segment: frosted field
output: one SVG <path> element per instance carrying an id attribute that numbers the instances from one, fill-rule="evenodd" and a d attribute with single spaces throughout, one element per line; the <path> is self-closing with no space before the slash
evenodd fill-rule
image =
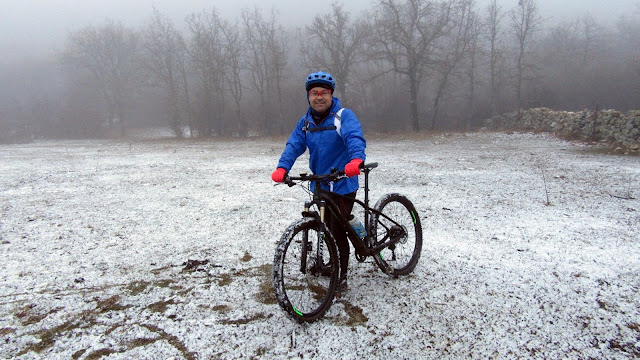
<path id="1" fill-rule="evenodd" d="M 386 192 L 400 192 L 412 199 L 422 218 L 424 241 L 422 256 L 413 275 L 391 280 L 371 262 L 359 263 L 351 256 L 349 290 L 319 322 L 302 326 L 290 320 L 275 302 L 271 282 L 271 266 L 276 243 L 286 226 L 299 217 L 306 194 L 302 189 L 273 185 L 269 178 L 286 140 L 200 141 L 149 140 L 40 142 L 0 147 L 0 358 L 37 359 L 229 359 L 241 358 L 386 359 L 497 358 L 629 359 L 640 357 L 640 158 L 608 155 L 590 146 L 562 141 L 546 135 L 477 133 L 438 135 L 407 139 L 397 137 L 368 139 L 367 161 L 381 164 L 371 175 L 373 202 Z M 307 171 L 306 158 L 301 158 L 292 172 Z"/>

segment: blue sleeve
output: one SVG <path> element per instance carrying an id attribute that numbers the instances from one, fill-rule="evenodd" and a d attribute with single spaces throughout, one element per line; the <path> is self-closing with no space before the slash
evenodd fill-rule
<path id="1" fill-rule="evenodd" d="M 306 150 L 306 135 L 303 129 L 304 123 L 304 117 L 299 120 L 295 128 L 292 132 L 287 142 L 284 150 L 282 154 L 278 163 L 277 168 L 284 168 L 288 173 L 298 157 L 303 154 Z"/>
<path id="2" fill-rule="evenodd" d="M 341 115 L 341 133 L 345 144 L 349 152 L 350 160 L 357 158 L 363 160 L 363 163 L 366 159 L 365 151 L 366 145 L 366 141 L 364 138 L 361 125 L 354 112 L 349 109 L 344 109 Z"/>

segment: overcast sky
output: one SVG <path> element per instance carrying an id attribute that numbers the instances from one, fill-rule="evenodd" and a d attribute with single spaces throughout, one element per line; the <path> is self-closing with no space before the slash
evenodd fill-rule
<path id="1" fill-rule="evenodd" d="M 136 26 L 143 24 L 149 19 L 154 4 L 162 13 L 170 16 L 177 24 L 181 24 L 186 16 L 192 13 L 215 7 L 227 18 L 235 18 L 239 16 L 241 9 L 257 7 L 268 10 L 274 8 L 279 11 L 281 23 L 297 26 L 303 25 L 316 15 L 328 12 L 331 1 L 323 0 L 310 1 L 304 0 L 119 0 L 0 0 L 0 53 L 4 57 L 22 58 L 26 56 L 38 56 L 60 48 L 68 31 L 90 24 L 99 24 L 107 18 L 122 21 L 125 25 Z M 637 11 L 635 6 L 640 0 L 538 0 L 539 9 L 544 17 L 553 21 L 565 18 L 573 18 L 588 11 L 603 22 L 610 22 L 623 15 Z M 361 9 L 371 7 L 375 0 L 343 0 L 344 7 L 353 14 L 357 14 Z M 505 10 L 512 8 L 519 0 L 499 0 Z M 477 0 L 483 9 L 490 0 Z"/>

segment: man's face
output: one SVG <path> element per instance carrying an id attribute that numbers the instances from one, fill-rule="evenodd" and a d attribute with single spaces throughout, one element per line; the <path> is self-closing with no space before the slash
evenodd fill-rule
<path id="1" fill-rule="evenodd" d="M 320 113 L 327 111 L 331 107 L 332 103 L 332 94 L 331 90 L 321 87 L 315 87 L 309 90 L 309 102 L 312 108 L 316 111 Z"/>

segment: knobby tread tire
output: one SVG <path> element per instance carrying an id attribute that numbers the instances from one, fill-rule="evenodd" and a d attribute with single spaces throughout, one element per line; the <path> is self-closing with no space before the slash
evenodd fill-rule
<path id="1" fill-rule="evenodd" d="M 400 276 L 410 274 L 416 267 L 421 254 L 423 240 L 420 218 L 412 202 L 404 196 L 396 193 L 385 195 L 378 200 L 374 207 L 374 209 L 384 214 L 401 223 L 405 229 L 408 235 L 406 239 L 396 244 L 396 249 L 401 249 L 403 253 L 410 254 L 410 259 L 403 264 L 399 264 L 392 261 L 384 256 L 385 253 L 391 253 L 391 250 L 387 248 L 378 253 L 373 255 L 375 261 L 382 270 L 392 269 L 390 276 Z M 371 235 L 379 237 L 384 227 L 378 222 L 382 222 L 389 226 L 389 221 L 383 217 L 374 213 L 370 220 L 370 228 L 375 233 Z"/>
<path id="2" fill-rule="evenodd" d="M 286 229 L 277 246 L 274 258 L 273 275 L 273 281 L 274 291 L 279 305 L 293 318 L 300 323 L 316 321 L 321 318 L 331 306 L 334 298 L 338 282 L 339 264 L 337 249 L 333 237 L 326 227 L 315 218 L 307 217 L 294 222 Z M 317 235 L 320 231 L 324 231 L 325 236 L 322 243 L 326 248 L 322 247 L 323 253 L 329 258 L 323 260 L 329 267 L 331 273 L 320 275 L 308 270 L 303 274 L 300 269 L 302 251 L 298 252 L 298 247 L 302 247 L 300 240 L 306 231 L 313 247 L 313 251 L 307 251 L 307 269 L 313 266 L 315 262 L 313 258 L 317 251 Z M 309 297 L 308 302 L 313 303 L 305 308 L 301 302 L 303 297 Z M 307 290 L 313 294 L 308 295 L 302 290 Z"/>

